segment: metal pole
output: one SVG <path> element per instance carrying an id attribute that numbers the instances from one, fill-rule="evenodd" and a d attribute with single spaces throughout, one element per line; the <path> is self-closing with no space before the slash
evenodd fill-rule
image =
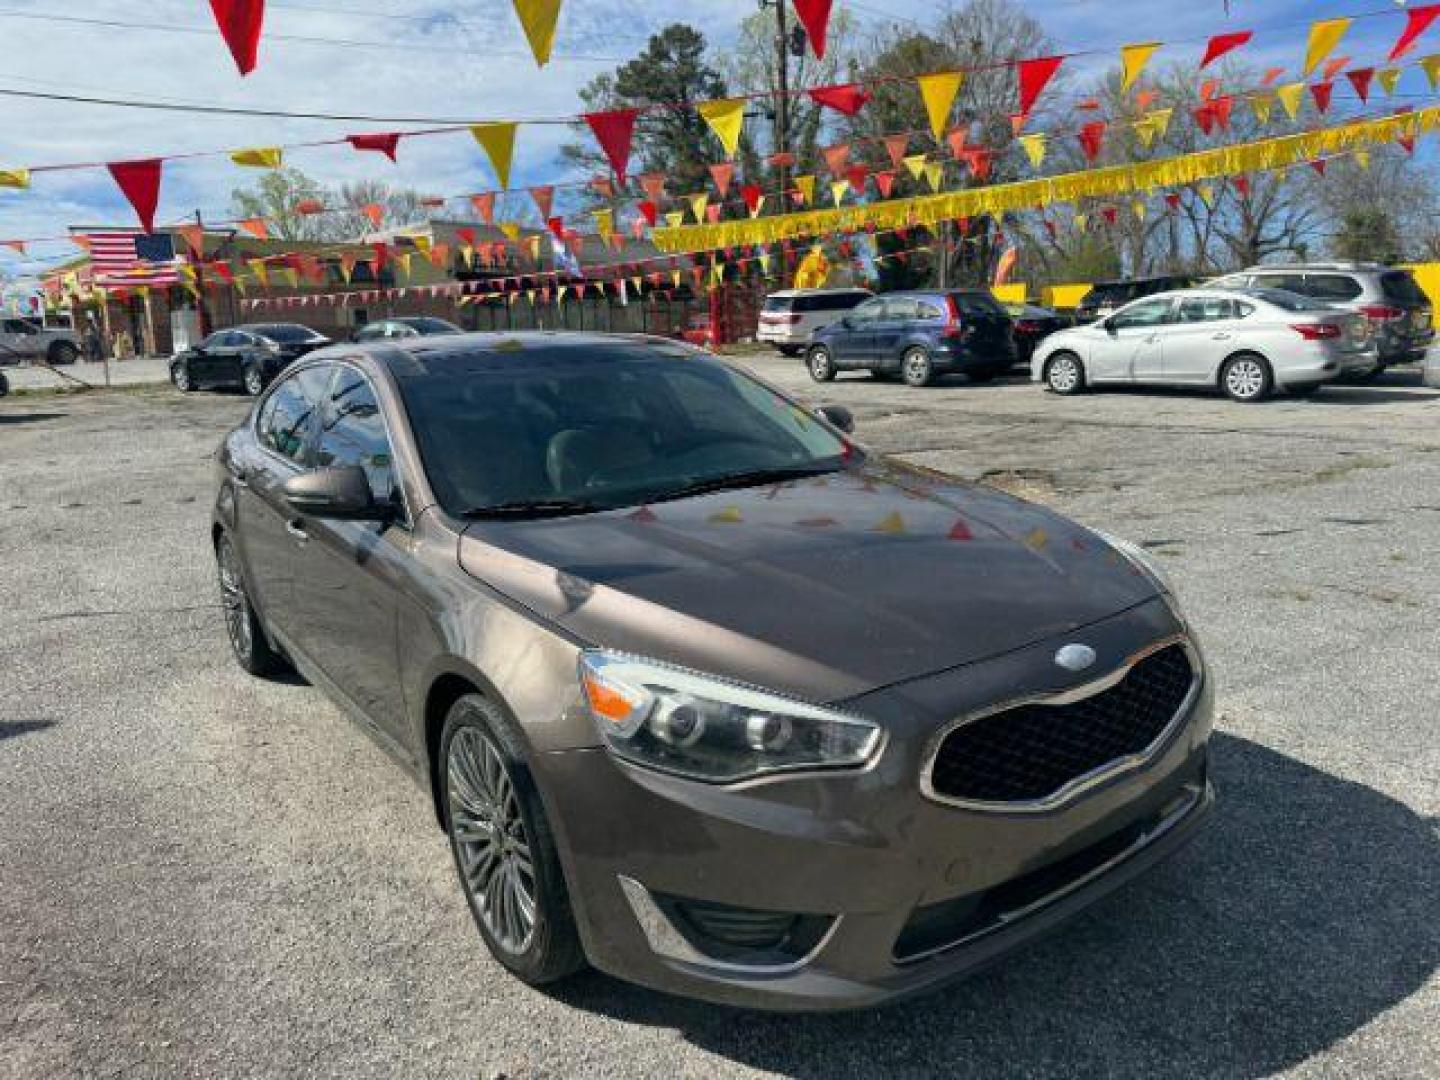
<path id="1" fill-rule="evenodd" d="M 204 234 L 201 213 L 198 209 L 195 213 L 195 221 L 200 230 L 200 251 L 196 253 L 195 272 L 195 280 L 197 295 L 198 330 L 202 341 L 210 335 L 210 322 L 205 304 L 204 257 Z"/>
<path id="2" fill-rule="evenodd" d="M 789 46 L 787 23 L 786 0 L 775 0 L 777 31 L 776 43 L 778 64 L 777 73 L 778 96 L 774 112 L 775 122 L 772 140 L 776 153 L 784 154 L 789 152 L 789 77 L 788 68 Z M 788 209 L 788 191 L 789 169 L 782 158 L 777 172 L 782 213 Z M 781 287 L 786 287 L 788 282 L 788 268 L 782 251 L 779 259 L 778 280 Z"/>
<path id="3" fill-rule="evenodd" d="M 939 231 L 937 239 L 939 248 L 938 281 L 938 286 L 941 290 L 948 288 L 949 272 L 949 238 L 950 222 L 948 218 L 939 222 Z"/>

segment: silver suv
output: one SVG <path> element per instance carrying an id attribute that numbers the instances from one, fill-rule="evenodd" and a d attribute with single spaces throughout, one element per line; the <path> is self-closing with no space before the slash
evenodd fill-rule
<path id="1" fill-rule="evenodd" d="M 1379 370 L 1395 364 L 1420 361 L 1434 338 L 1432 303 L 1408 270 L 1367 263 L 1336 262 L 1256 266 L 1211 282 L 1211 287 L 1277 289 L 1292 292 L 1367 316 L 1372 324 L 1380 362 Z"/>
<path id="2" fill-rule="evenodd" d="M 0 363 L 45 362 L 54 365 L 73 364 L 81 354 L 81 341 L 73 331 L 63 328 L 45 328 L 27 319 L 9 317 L 0 319 Z"/>

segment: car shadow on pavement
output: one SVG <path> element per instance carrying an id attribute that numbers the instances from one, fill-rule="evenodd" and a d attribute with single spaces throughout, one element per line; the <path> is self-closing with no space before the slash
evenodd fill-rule
<path id="1" fill-rule="evenodd" d="M 0 721 L 0 742 L 48 729 L 57 725 L 55 721 Z"/>
<path id="2" fill-rule="evenodd" d="M 41 412 L 37 413 L 0 413 L 0 426 L 15 425 L 51 421 L 65 418 L 69 414 L 50 412 Z"/>
<path id="3" fill-rule="evenodd" d="M 1436 824 L 1375 790 L 1329 775 L 1249 741 L 1218 734 L 1213 745 L 1219 802 L 1214 820 L 1189 848 L 1048 937 L 945 991 L 869 1012 L 799 1016 L 745 1012 L 662 996 L 593 973 L 574 980 L 556 995 L 568 1004 L 629 1022 L 675 1028 L 696 1046 L 744 1065 L 795 1077 L 1066 1075 L 1261 1075 L 1293 1066 L 1352 1033 L 1422 988 L 1440 963 L 1440 925 L 1433 903 L 1440 890 L 1440 847 Z"/>

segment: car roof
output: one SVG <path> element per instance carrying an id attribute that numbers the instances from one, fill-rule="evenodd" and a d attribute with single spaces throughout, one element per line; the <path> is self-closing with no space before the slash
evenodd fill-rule
<path id="1" fill-rule="evenodd" d="M 337 359 L 364 357 L 388 369 L 398 377 L 423 375 L 432 363 L 439 365 L 475 357 L 512 355 L 522 361 L 527 351 L 543 349 L 551 353 L 557 350 L 576 351 L 625 348 L 664 349 L 669 356 L 689 356 L 719 359 L 705 350 L 676 339 L 642 334 L 613 334 L 578 331 L 484 331 L 353 343 L 314 353 L 312 357 Z"/>
<path id="2" fill-rule="evenodd" d="M 794 289 L 780 290 L 767 294 L 767 298 L 790 298 L 804 296 L 851 293 L 861 293 L 869 295 L 874 295 L 870 289 L 859 286 L 851 287 L 823 288 Z"/>

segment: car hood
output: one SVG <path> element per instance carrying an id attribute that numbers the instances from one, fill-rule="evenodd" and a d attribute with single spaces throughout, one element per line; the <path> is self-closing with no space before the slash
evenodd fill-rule
<path id="1" fill-rule="evenodd" d="M 873 459 L 862 467 L 826 476 L 580 517 L 472 524 L 461 538 L 458 558 L 467 572 L 586 643 L 663 660 L 817 701 L 833 701 L 1010 651 L 1111 616 L 1156 596 L 1154 584 L 1092 532 L 1039 507 L 992 489 Z"/>

